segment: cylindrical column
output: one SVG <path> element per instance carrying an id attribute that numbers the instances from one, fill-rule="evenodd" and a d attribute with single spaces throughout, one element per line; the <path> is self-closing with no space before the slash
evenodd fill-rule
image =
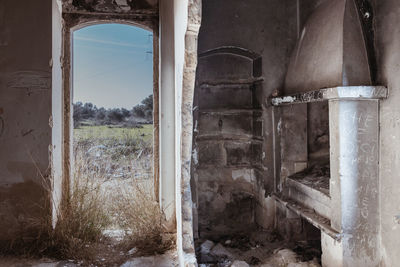
<path id="1" fill-rule="evenodd" d="M 379 232 L 378 163 L 379 144 L 378 140 L 379 134 L 379 119 L 378 115 L 379 109 L 379 100 L 374 99 L 366 100 L 329 100 L 330 124 L 331 176 L 330 189 L 332 204 L 332 227 L 342 233 L 341 252 L 342 266 L 378 266 L 379 262 L 378 236 Z"/>

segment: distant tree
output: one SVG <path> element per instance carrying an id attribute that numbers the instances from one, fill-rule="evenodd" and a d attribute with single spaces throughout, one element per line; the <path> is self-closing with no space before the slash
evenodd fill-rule
<path id="1" fill-rule="evenodd" d="M 83 118 L 86 119 L 94 118 L 97 111 L 97 107 L 95 106 L 91 103 L 86 103 L 83 105 L 82 114 Z"/>
<path id="2" fill-rule="evenodd" d="M 102 107 L 98 108 L 91 103 L 87 103 L 77 102 L 73 104 L 73 111 L 74 127 L 78 126 L 85 120 L 89 120 L 93 121 L 97 124 L 103 124 L 101 125 L 112 124 L 118 124 L 122 122 L 132 121 L 136 121 L 137 118 L 143 119 L 148 121 L 152 121 L 153 117 L 153 95 L 150 95 L 141 101 L 141 104 L 137 105 L 130 110 L 123 108 L 118 108 L 106 109 Z"/>
<path id="3" fill-rule="evenodd" d="M 137 117 L 145 119 L 151 121 L 153 116 L 153 95 L 150 95 L 141 101 L 141 104 L 135 106 L 132 110 L 132 114 Z"/>
<path id="4" fill-rule="evenodd" d="M 105 108 L 101 107 L 101 108 L 97 110 L 96 116 L 96 120 L 100 120 L 101 121 L 105 119 L 107 114 L 107 110 Z"/>
<path id="5" fill-rule="evenodd" d="M 145 106 L 147 110 L 153 109 L 153 95 L 151 95 L 147 97 L 143 100 L 142 100 L 141 104 Z"/>
<path id="6" fill-rule="evenodd" d="M 132 111 L 133 115 L 137 116 L 135 117 L 144 118 L 145 116 L 145 107 L 142 105 L 138 105 L 134 107 Z"/>
<path id="7" fill-rule="evenodd" d="M 78 102 L 74 104 L 73 105 L 73 116 L 74 122 L 80 122 L 82 120 L 82 116 L 83 104 L 82 102 Z"/>
<path id="8" fill-rule="evenodd" d="M 121 112 L 124 118 L 126 118 L 130 116 L 131 114 L 132 113 L 128 110 L 124 108 L 123 109 L 122 107 Z"/>
<path id="9" fill-rule="evenodd" d="M 122 109 L 116 108 L 112 109 L 109 109 L 107 113 L 107 117 L 109 121 L 114 122 L 122 122 L 124 118 L 124 116 L 121 110 Z"/>

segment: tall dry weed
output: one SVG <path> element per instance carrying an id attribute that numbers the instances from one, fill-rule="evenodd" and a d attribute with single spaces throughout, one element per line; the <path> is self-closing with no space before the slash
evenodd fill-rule
<path id="1" fill-rule="evenodd" d="M 143 181 L 133 181 L 127 185 L 119 188 L 118 197 L 114 199 L 114 213 L 118 215 L 116 221 L 120 228 L 125 230 L 125 235 L 122 243 L 127 249 L 136 247 L 141 254 L 160 254 L 173 248 L 175 244 L 175 239 L 174 235 L 166 233 L 164 213 L 161 210 L 159 204 L 155 199 L 151 182 L 145 180 Z"/>
<path id="2" fill-rule="evenodd" d="M 154 195 L 154 189 L 153 180 L 149 174 L 152 165 L 149 161 L 152 153 L 151 144 L 132 134 L 124 134 L 121 139 L 114 138 L 107 140 L 84 140 L 80 142 L 75 142 L 74 153 L 73 179 L 71 191 L 63 206 L 57 212 L 57 224 L 53 229 L 53 217 L 49 212 L 51 204 L 52 188 L 48 185 L 51 178 L 42 174 L 42 182 L 49 200 L 41 208 L 45 215 L 27 219 L 16 237 L 0 247 L 0 253 L 39 257 L 45 256 L 60 259 L 92 260 L 98 254 L 97 245 L 108 239 L 103 234 L 105 230 L 112 228 L 121 230 L 125 233 L 120 245 L 127 250 L 136 247 L 141 255 L 160 254 L 174 247 L 175 239 L 173 234 L 167 234 L 164 227 L 165 218 Z M 127 163 L 134 169 L 133 174 L 128 172 L 132 177 L 122 179 L 113 177 L 113 171 L 124 169 Z M 100 144 L 107 148 L 104 154 L 97 155 L 88 152 L 94 147 L 98 147 Z M 119 160 L 115 161 L 110 153 L 117 154 Z M 125 159 L 120 161 L 120 155 L 130 155 Z M 140 151 L 132 157 L 132 152 Z M 121 146 L 124 153 L 120 151 Z M 118 165 L 114 168 L 108 167 Z"/>

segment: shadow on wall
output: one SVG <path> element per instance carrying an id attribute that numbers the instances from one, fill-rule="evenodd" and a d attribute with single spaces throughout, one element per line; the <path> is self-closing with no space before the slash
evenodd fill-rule
<path id="1" fill-rule="evenodd" d="M 246 230 L 255 220 L 256 192 L 258 184 L 255 170 L 261 166 L 262 142 L 261 106 L 256 97 L 261 88 L 262 59 L 259 55 L 243 48 L 233 47 L 222 47 L 199 54 L 199 60 L 195 93 L 195 105 L 199 106 L 195 111 L 194 118 L 197 123 L 197 129 L 194 134 L 194 150 L 198 157 L 193 164 L 195 184 L 192 190 L 197 199 L 198 211 L 198 226 L 201 237 L 212 235 L 226 234 Z"/>

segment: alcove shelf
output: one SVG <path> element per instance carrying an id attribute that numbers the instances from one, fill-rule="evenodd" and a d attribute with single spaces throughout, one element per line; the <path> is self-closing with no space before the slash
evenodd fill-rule
<path id="1" fill-rule="evenodd" d="M 345 242 L 352 242 L 348 237 L 361 235 L 367 231 L 374 231 L 373 223 L 378 223 L 378 211 L 379 203 L 378 199 L 379 115 L 379 101 L 388 97 L 388 91 L 386 87 L 380 86 L 340 86 L 276 97 L 270 99 L 275 114 L 279 114 L 279 119 L 273 124 L 280 148 L 277 160 L 280 164 L 276 181 L 276 192 L 274 196 L 277 202 L 309 221 L 331 237 L 335 239 L 344 238 Z M 320 130 L 312 128 L 317 125 L 318 116 L 325 116 L 324 119 L 329 128 L 325 131 L 327 136 L 322 138 L 325 142 L 325 153 L 321 153 L 321 158 L 311 158 L 309 136 L 312 131 Z M 311 109 L 309 107 L 318 102 L 325 102 L 321 106 Z M 322 106 L 328 114 L 317 113 Z M 310 109 L 313 112 L 312 117 L 310 117 Z"/>

